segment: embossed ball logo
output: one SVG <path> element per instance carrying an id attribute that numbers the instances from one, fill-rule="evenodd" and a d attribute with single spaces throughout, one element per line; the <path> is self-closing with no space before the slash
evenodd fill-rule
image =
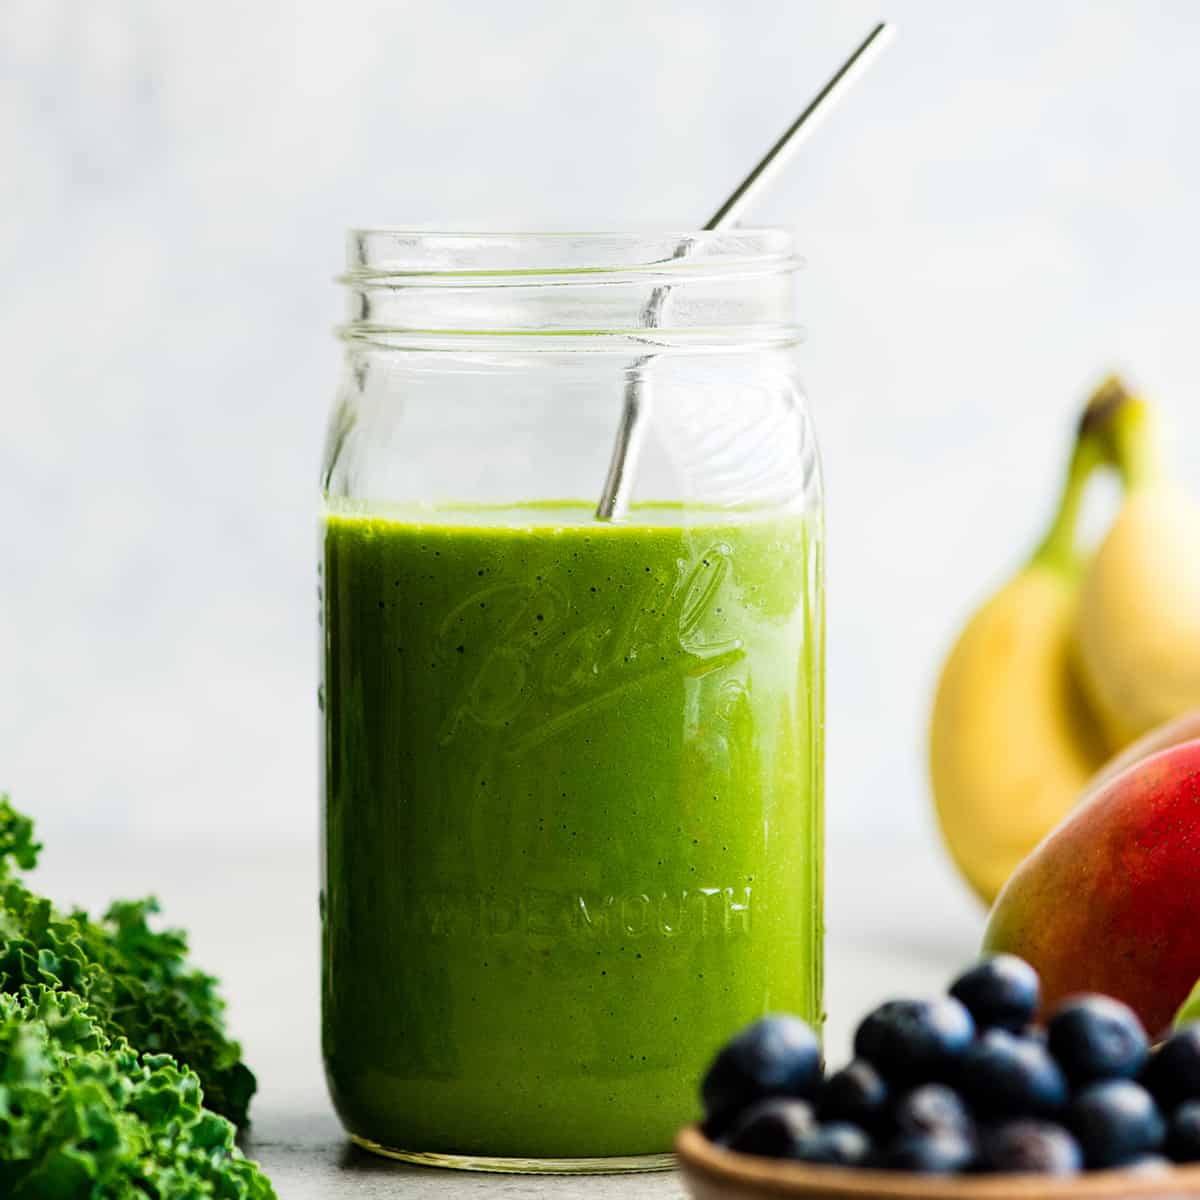
<path id="1" fill-rule="evenodd" d="M 588 715 L 615 703 L 629 689 L 659 675 L 704 675 L 732 664 L 744 656 L 741 638 L 713 638 L 709 619 L 732 566 L 732 548 L 717 541 L 695 559 L 678 559 L 674 578 L 649 574 L 631 589 L 621 607 L 588 620 L 562 581 L 546 578 L 539 583 L 495 582 L 475 592 L 447 614 L 439 631 L 444 653 L 453 653 L 465 627 L 472 619 L 488 621 L 487 652 L 470 674 L 461 695 L 449 705 L 438 741 L 449 747 L 466 728 L 506 731 L 505 753 L 518 753 L 549 739 Z"/>

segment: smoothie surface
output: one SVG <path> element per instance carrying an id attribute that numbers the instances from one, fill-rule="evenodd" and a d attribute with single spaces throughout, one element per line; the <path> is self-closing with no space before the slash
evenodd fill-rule
<path id="1" fill-rule="evenodd" d="M 351 1133 L 391 1148 L 505 1156 L 584 1157 L 662 1152 L 697 1111 L 697 1082 L 713 1051 L 741 1025 L 770 1010 L 821 1020 L 821 645 L 819 540 L 806 518 L 643 505 L 621 523 L 595 523 L 589 504 L 567 502 L 503 508 L 328 510 L 323 527 L 322 601 L 326 759 L 323 892 L 323 1042 L 332 1096 Z"/>

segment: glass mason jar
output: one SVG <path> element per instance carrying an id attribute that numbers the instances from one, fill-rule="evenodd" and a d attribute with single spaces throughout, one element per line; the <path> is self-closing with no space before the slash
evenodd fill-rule
<path id="1" fill-rule="evenodd" d="M 344 375 L 333 411 L 323 465 L 322 567 L 324 789 L 322 911 L 324 1059 L 333 1101 L 348 1132 L 365 1147 L 417 1161 L 512 1170 L 605 1170 L 665 1165 L 676 1129 L 697 1116 L 697 1084 L 714 1050 L 738 1028 L 769 1010 L 794 1012 L 817 1024 L 822 1016 L 823 588 L 819 461 L 797 378 L 793 243 L 779 230 L 680 234 L 462 235 L 376 230 L 351 235 Z"/>

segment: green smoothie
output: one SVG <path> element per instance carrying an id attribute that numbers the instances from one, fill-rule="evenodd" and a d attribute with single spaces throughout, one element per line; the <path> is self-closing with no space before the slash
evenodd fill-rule
<path id="1" fill-rule="evenodd" d="M 637 1155 L 667 1151 L 679 1126 L 697 1116 L 697 1082 L 711 1054 L 737 1027 L 770 1010 L 821 1019 L 822 660 L 818 541 L 805 518 L 638 507 L 623 524 L 597 524 L 582 503 L 500 510 L 328 511 L 324 528 L 323 576 L 325 781 L 323 915 L 323 1047 L 334 1104 L 351 1133 L 385 1147 L 458 1154 L 547 1158 Z"/>

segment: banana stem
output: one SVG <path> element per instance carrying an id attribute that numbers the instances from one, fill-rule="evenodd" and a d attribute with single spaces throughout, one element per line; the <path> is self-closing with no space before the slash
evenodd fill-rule
<path id="1" fill-rule="evenodd" d="M 1132 395 L 1118 377 L 1110 376 L 1092 395 L 1079 424 L 1075 445 L 1058 509 L 1049 530 L 1033 556 L 1034 562 L 1067 572 L 1082 570 L 1084 556 L 1077 544 L 1077 529 L 1088 482 L 1099 467 L 1115 467 L 1126 491 L 1131 492 L 1162 479 L 1165 473 L 1154 412 L 1146 402 Z"/>
<path id="2" fill-rule="evenodd" d="M 1072 574 L 1082 569 L 1084 558 L 1077 543 L 1078 525 L 1088 483 L 1097 468 L 1111 464 L 1110 449 L 1104 428 L 1084 420 L 1079 430 L 1058 508 L 1047 533 L 1031 558 L 1034 563 Z"/>
<path id="3" fill-rule="evenodd" d="M 1161 479 L 1166 473 L 1160 445 L 1155 414 L 1146 402 L 1132 395 L 1117 376 L 1110 376 L 1093 394 L 1080 422 L 1079 437 L 1097 432 L 1106 439 L 1109 462 L 1118 472 L 1126 490 L 1131 491 Z"/>
<path id="4" fill-rule="evenodd" d="M 1127 491 L 1131 492 L 1160 480 L 1166 475 L 1153 412 L 1144 401 L 1131 398 L 1114 412 L 1108 430 L 1111 456 Z"/>

